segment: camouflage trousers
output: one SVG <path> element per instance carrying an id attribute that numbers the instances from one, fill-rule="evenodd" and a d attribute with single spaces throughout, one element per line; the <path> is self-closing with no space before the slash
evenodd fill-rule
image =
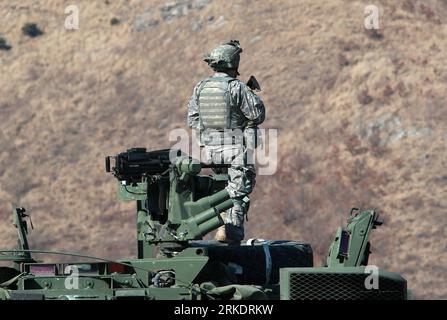
<path id="1" fill-rule="evenodd" d="M 229 177 L 229 181 L 226 188 L 234 204 L 233 208 L 227 211 L 225 219 L 225 223 L 235 225 L 233 226 L 242 227 L 244 222 L 244 217 L 248 211 L 248 207 L 244 203 L 243 199 L 249 195 L 252 192 L 256 182 L 256 173 L 254 164 L 252 160 L 253 158 L 252 154 L 253 150 L 248 149 L 244 146 L 240 145 L 223 145 L 221 146 L 205 146 L 205 153 L 207 162 L 221 163 L 230 164 L 231 166 L 227 171 Z"/>

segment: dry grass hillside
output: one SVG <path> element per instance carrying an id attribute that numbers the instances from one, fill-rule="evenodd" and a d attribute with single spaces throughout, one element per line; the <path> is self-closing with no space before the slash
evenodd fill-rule
<path id="1" fill-rule="evenodd" d="M 298 239 L 313 244 L 317 264 L 322 264 L 329 244 L 337 226 L 344 224 L 351 207 L 377 208 L 386 224 L 372 235 L 373 252 L 371 263 L 404 274 L 416 298 L 447 298 L 446 216 L 447 212 L 447 63 L 447 0 L 372 0 L 381 10 L 379 33 L 366 33 L 363 24 L 363 9 L 372 1 L 312 0 L 257 1 L 251 0 L 98 1 L 24 0 L 20 1 L 0 1 L 0 34 L 7 42 L 0 55 L 0 247 L 13 247 L 16 236 L 10 222 L 10 201 L 17 201 L 32 212 L 36 229 L 31 236 L 31 245 L 36 248 L 69 250 L 109 257 L 132 257 L 135 253 L 134 206 L 116 202 L 114 179 L 103 172 L 103 157 L 134 146 L 161 148 L 169 146 L 168 134 L 171 129 L 186 127 L 186 104 L 195 83 L 210 72 L 200 57 L 219 43 L 231 39 L 239 39 L 244 49 L 240 71 L 244 80 L 253 73 L 260 80 L 268 113 L 264 128 L 279 129 L 279 168 L 274 176 L 259 176 L 253 199 L 247 233 L 249 237 Z M 75 2 L 80 6 L 80 30 L 64 30 L 64 7 Z M 22 25 L 35 22 L 44 33 L 34 39 L 21 33 Z"/>

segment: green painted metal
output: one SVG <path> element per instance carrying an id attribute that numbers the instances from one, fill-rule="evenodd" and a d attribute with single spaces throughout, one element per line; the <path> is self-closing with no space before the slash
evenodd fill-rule
<path id="1" fill-rule="evenodd" d="M 370 245 L 368 241 L 371 230 L 382 224 L 382 223 L 378 221 L 378 216 L 375 210 L 363 211 L 356 215 L 352 214 L 358 209 L 353 209 L 348 220 L 348 225 L 346 229 L 338 228 L 333 242 L 330 247 L 327 262 L 328 267 L 350 267 L 366 265 L 368 262 L 369 252 Z"/>
<path id="2" fill-rule="evenodd" d="M 30 216 L 24 212 L 26 212 L 25 208 L 20 208 L 13 204 L 12 203 L 13 219 L 13 224 L 17 229 L 18 235 L 17 248 L 23 251 L 17 251 L 14 255 L 10 256 L 0 256 L 0 261 L 5 260 L 14 261 L 17 265 L 18 263 L 33 262 L 33 260 L 29 251 L 29 246 L 27 237 L 28 231 L 28 224 L 25 219 Z M 31 225 L 32 228 L 32 222 Z"/>
<path id="3" fill-rule="evenodd" d="M 343 267 L 300 268 L 282 268 L 280 272 L 280 300 L 305 300 L 313 298 L 321 300 L 343 300 L 390 299 L 394 300 L 399 299 L 408 299 L 407 282 L 401 275 L 381 269 L 370 269 L 364 266 L 354 267 Z M 376 277 L 377 287 L 367 286 L 374 281 L 371 277 Z"/>
<path id="4" fill-rule="evenodd" d="M 136 203 L 136 234 L 138 250 L 136 259 L 116 260 L 96 257 L 82 254 L 47 250 L 30 249 L 28 244 L 26 215 L 24 209 L 13 206 L 13 220 L 18 232 L 18 248 L 0 251 L 0 260 L 11 261 L 12 266 L 0 268 L 0 299 L 56 299 L 83 300 L 148 299 L 189 300 L 216 299 L 215 293 L 231 291 L 231 285 L 246 288 L 237 292 L 252 292 L 261 290 L 268 299 L 290 298 L 291 284 L 291 274 L 317 274 L 317 281 L 331 274 L 359 274 L 365 271 L 369 253 L 369 234 L 378 224 L 376 211 L 370 210 L 350 215 L 347 228 L 339 228 L 329 251 L 326 268 L 283 268 L 278 271 L 281 277 L 279 283 L 268 283 L 263 273 L 261 279 L 262 283 L 238 283 L 237 270 L 243 268 L 231 262 L 225 263 L 215 260 L 210 251 L 222 246 L 226 252 L 247 252 L 248 245 L 234 246 L 197 241 L 223 224 L 220 214 L 234 206 L 225 187 L 229 176 L 221 173 L 201 175 L 203 167 L 216 167 L 220 169 L 226 166 L 200 163 L 176 150 L 161 150 L 148 152 L 142 148 L 135 148 L 106 159 L 106 171 L 112 172 L 118 182 L 117 198 L 122 201 L 132 201 Z M 32 254 L 48 253 L 90 260 L 58 263 L 45 263 L 34 260 Z M 265 266 L 265 273 L 271 272 L 272 263 L 268 245 L 262 244 L 262 256 L 246 263 Z M 380 279 L 388 279 L 402 284 L 402 279 L 380 269 Z M 223 290 L 216 288 L 215 283 L 221 283 Z"/>

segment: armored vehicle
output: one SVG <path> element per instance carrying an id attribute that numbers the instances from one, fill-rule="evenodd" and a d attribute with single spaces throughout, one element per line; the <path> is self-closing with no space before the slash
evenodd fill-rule
<path id="1" fill-rule="evenodd" d="M 268 240 L 250 239 L 239 244 L 226 244 L 202 238 L 223 224 L 221 213 L 231 208 L 233 204 L 225 188 L 228 178 L 222 169 L 226 165 L 201 163 L 177 150 L 167 150 L 148 151 L 143 148 L 134 148 L 113 156 L 106 157 L 106 171 L 112 174 L 117 180 L 119 200 L 136 202 L 137 255 L 135 259 L 111 260 L 75 253 L 30 249 L 27 238 L 28 216 L 24 208 L 13 206 L 13 223 L 18 232 L 18 247 L 7 250 L 0 249 L 0 261 L 9 261 L 9 267 L 0 267 L 0 299 L 22 300 L 27 299 L 46 300 L 63 299 L 76 300 L 80 299 L 111 300 L 125 299 L 172 300 L 281 299 L 285 300 L 342 299 L 407 299 L 407 281 L 399 275 L 367 265 L 371 247 L 368 240 L 371 231 L 380 225 L 377 214 L 374 210 L 360 211 L 353 209 L 349 215 L 347 227 L 338 229 L 329 250 L 326 267 L 314 267 L 312 250 L 309 244 L 288 240 Z M 35 260 L 34 256 L 41 253 L 72 256 L 75 262 L 46 262 Z M 247 197 L 245 205 L 250 205 Z"/>

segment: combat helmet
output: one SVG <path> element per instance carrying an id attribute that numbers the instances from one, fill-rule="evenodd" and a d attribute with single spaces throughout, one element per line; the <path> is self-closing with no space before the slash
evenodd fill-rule
<path id="1" fill-rule="evenodd" d="M 230 42 L 220 45 L 213 50 L 209 53 L 205 55 L 204 60 L 212 68 L 216 71 L 224 71 L 230 69 L 238 70 L 240 59 L 240 55 L 243 51 L 238 40 L 231 40 Z"/>

